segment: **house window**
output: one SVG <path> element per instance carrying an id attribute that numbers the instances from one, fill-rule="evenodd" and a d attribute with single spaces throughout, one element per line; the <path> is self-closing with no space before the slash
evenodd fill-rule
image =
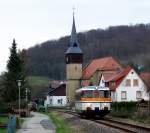
<path id="1" fill-rule="evenodd" d="M 105 87 L 109 87 L 109 82 L 105 82 Z"/>
<path id="2" fill-rule="evenodd" d="M 142 92 L 140 91 L 136 91 L 136 99 L 142 99 Z"/>
<path id="3" fill-rule="evenodd" d="M 130 79 L 126 79 L 125 86 L 131 86 L 131 80 Z"/>
<path id="4" fill-rule="evenodd" d="M 114 86 L 117 84 L 114 82 L 112 82 L 111 85 Z"/>
<path id="5" fill-rule="evenodd" d="M 133 74 L 134 74 L 134 72 L 130 72 Z"/>
<path id="6" fill-rule="evenodd" d="M 57 102 L 58 104 L 62 104 L 63 99 L 62 101 L 62 99 L 58 99 Z"/>
<path id="7" fill-rule="evenodd" d="M 121 99 L 123 100 L 127 99 L 127 96 L 126 91 L 121 91 Z"/>
<path id="8" fill-rule="evenodd" d="M 133 86 L 139 86 L 139 84 L 138 79 L 134 79 L 133 82 Z"/>
<path id="9" fill-rule="evenodd" d="M 50 99 L 50 104 L 52 104 L 52 99 Z"/>

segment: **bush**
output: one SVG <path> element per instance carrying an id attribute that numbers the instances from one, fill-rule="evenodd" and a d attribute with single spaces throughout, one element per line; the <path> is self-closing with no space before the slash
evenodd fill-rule
<path id="1" fill-rule="evenodd" d="M 112 104 L 112 108 L 111 106 L 112 109 L 111 114 L 114 116 L 116 116 L 120 117 L 125 118 L 131 117 L 137 110 L 137 102 L 115 102 L 113 103 Z"/>
<path id="2" fill-rule="evenodd" d="M 16 101 L 9 103 L 5 103 L 1 101 L 0 102 L 0 114 L 9 113 L 14 113 L 14 109 L 18 109 L 19 107 L 18 108 L 19 104 L 18 106 L 18 101 Z M 21 108 L 24 109 L 26 108 L 26 104 L 25 100 L 21 100 Z"/>
<path id="3" fill-rule="evenodd" d="M 22 111 L 24 112 L 20 112 L 20 116 L 22 117 L 26 117 L 27 115 L 26 116 L 26 111 Z"/>
<path id="4" fill-rule="evenodd" d="M 20 100 L 20 105 L 22 109 L 25 109 L 27 105 L 26 101 L 23 99 Z M 12 107 L 18 109 L 19 107 L 19 101 L 18 100 L 10 103 L 12 105 L 10 106 L 14 106 Z"/>
<path id="5" fill-rule="evenodd" d="M 9 113 L 10 109 L 11 108 L 7 105 L 9 104 L 4 103 L 0 103 L 0 114 Z"/>
<path id="6" fill-rule="evenodd" d="M 40 105 L 38 108 L 38 111 L 41 112 L 45 112 L 46 110 L 44 106 Z"/>

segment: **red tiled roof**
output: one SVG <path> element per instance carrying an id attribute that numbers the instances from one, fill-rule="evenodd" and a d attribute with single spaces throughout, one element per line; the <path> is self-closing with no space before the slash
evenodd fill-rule
<path id="1" fill-rule="evenodd" d="M 83 79 L 88 79 L 93 75 L 95 71 L 100 70 L 106 70 L 104 71 L 109 70 L 116 70 L 118 68 L 122 68 L 122 67 L 114 58 L 110 57 L 107 57 L 103 58 L 92 60 L 92 62 L 84 68 L 83 73 Z"/>
<path id="2" fill-rule="evenodd" d="M 116 81 L 121 78 L 126 76 L 130 71 L 132 68 L 130 67 L 128 67 L 124 69 L 120 72 L 110 76 L 107 80 L 106 82 L 112 81 Z"/>
<path id="3" fill-rule="evenodd" d="M 130 67 L 128 67 L 126 68 L 120 72 L 112 75 L 111 74 L 109 78 L 108 76 L 106 80 L 105 78 L 105 81 L 110 83 L 111 82 L 115 82 L 115 85 L 113 85 L 109 84 L 109 86 L 110 90 L 114 90 L 112 91 L 116 90 L 116 89 L 120 84 L 126 75 L 130 72 L 132 68 Z"/>
<path id="4" fill-rule="evenodd" d="M 84 87 L 85 86 L 89 86 L 90 82 L 89 84 L 89 81 L 82 81 L 82 86 Z"/>
<path id="5" fill-rule="evenodd" d="M 150 72 L 142 72 L 141 74 L 140 72 L 140 77 L 144 80 L 150 80 Z"/>
<path id="6" fill-rule="evenodd" d="M 111 76 L 117 74 L 115 73 L 103 73 L 104 80 L 107 81 L 108 81 L 108 80 Z"/>
<path id="7" fill-rule="evenodd" d="M 150 72 L 143 72 L 139 74 L 141 75 L 140 76 L 141 78 L 147 86 L 149 91 L 150 89 Z"/>

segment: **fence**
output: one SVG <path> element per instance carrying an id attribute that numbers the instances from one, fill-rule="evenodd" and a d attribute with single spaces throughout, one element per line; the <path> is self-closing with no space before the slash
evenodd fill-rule
<path id="1" fill-rule="evenodd" d="M 8 122 L 7 129 L 7 133 L 14 133 L 16 128 L 16 117 L 14 116 L 10 116 Z"/>

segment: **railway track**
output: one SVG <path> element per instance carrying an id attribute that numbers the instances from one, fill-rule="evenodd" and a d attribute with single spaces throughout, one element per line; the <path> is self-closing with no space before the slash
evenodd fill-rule
<path id="1" fill-rule="evenodd" d="M 121 130 L 129 133 L 150 133 L 150 128 L 146 127 L 133 124 L 125 123 L 127 122 L 118 121 L 111 119 L 105 118 L 102 120 L 92 120 L 95 122 L 101 124 L 103 124 L 107 126 Z"/>
<path id="2" fill-rule="evenodd" d="M 89 119 L 89 120 L 97 123 L 100 124 L 110 127 L 117 129 L 120 129 L 118 130 L 123 131 L 129 133 L 150 133 L 150 127 L 141 126 L 141 125 L 132 124 L 125 122 L 120 121 L 108 118 L 103 118 L 105 119 L 96 120 L 98 119 Z M 61 110 L 57 110 L 57 111 L 73 115 L 77 117 L 79 117 L 81 116 L 76 113 L 68 110 L 67 111 L 65 110 L 66 111 Z"/>

